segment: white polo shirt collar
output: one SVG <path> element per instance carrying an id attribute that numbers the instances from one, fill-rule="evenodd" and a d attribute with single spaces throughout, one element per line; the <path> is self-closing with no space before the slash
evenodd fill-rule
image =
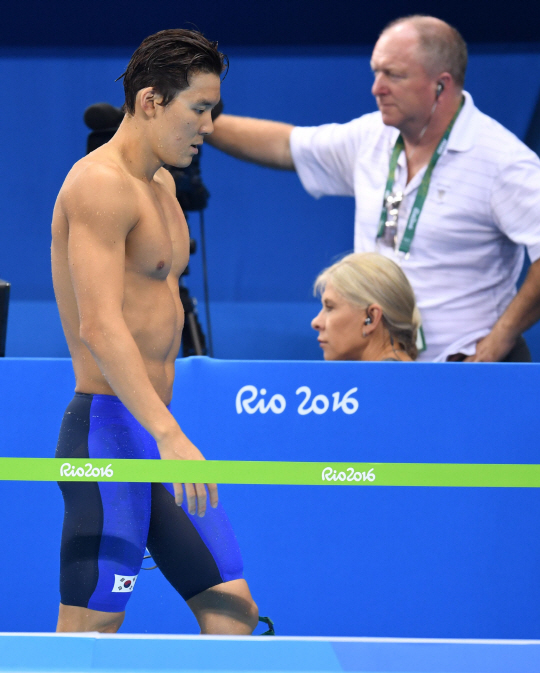
<path id="1" fill-rule="evenodd" d="M 456 120 L 448 140 L 448 144 L 445 151 L 467 151 L 472 149 L 478 130 L 479 118 L 472 97 L 468 92 L 464 91 L 463 94 L 465 101 L 462 109 Z"/>
<path id="2" fill-rule="evenodd" d="M 463 93 L 465 100 L 463 107 L 456 120 L 448 140 L 448 144 L 443 154 L 449 151 L 468 151 L 473 147 L 478 125 L 478 117 L 475 113 L 475 109 L 473 100 L 470 94 L 464 91 Z M 415 175 L 411 181 L 405 184 L 405 177 L 407 173 L 405 152 L 401 152 L 397 163 L 401 179 L 396 182 L 401 183 L 402 190 L 405 196 L 418 188 L 424 176 L 427 165 L 420 169 Z M 398 129 L 393 129 L 389 150 L 390 154 L 399 135 Z"/>

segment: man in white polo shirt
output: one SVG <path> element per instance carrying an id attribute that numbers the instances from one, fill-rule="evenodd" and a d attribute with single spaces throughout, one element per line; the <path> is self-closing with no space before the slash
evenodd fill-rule
<path id="1" fill-rule="evenodd" d="M 345 123 L 306 128 L 276 122 L 223 115 L 216 120 L 211 144 L 239 158 L 269 166 L 297 171 L 305 189 L 314 196 L 331 195 L 355 196 L 355 251 L 377 251 L 399 262 L 413 286 L 422 315 L 427 348 L 419 360 L 526 361 L 531 359 L 521 334 L 540 318 L 540 159 L 517 138 L 492 119 L 480 112 L 463 88 L 467 58 L 466 45 L 456 29 L 433 17 L 415 16 L 397 20 L 385 29 L 374 47 L 371 63 L 375 78 L 372 90 L 380 111 Z M 525 245 L 532 263 L 523 286 L 516 295 L 516 283 L 523 264 Z"/>

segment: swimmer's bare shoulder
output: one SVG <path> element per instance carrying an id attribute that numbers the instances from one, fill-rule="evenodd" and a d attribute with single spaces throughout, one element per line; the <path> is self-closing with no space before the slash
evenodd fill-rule
<path id="1" fill-rule="evenodd" d="M 138 219 L 134 180 L 118 162 L 114 161 L 108 153 L 102 152 L 99 149 L 75 163 L 66 177 L 58 196 L 53 216 L 53 228 L 57 216 L 64 216 L 69 226 L 85 220 L 89 225 L 103 223 L 103 218 L 112 217 L 121 228 L 133 226 Z"/>
<path id="2" fill-rule="evenodd" d="M 54 289 L 64 330 L 73 361 L 78 385 L 91 389 L 84 392 L 112 393 L 83 341 L 82 330 L 91 312 L 93 320 L 104 322 L 116 322 L 110 311 L 113 303 L 122 301 L 125 248 L 125 242 L 129 231 L 135 227 L 139 218 L 137 201 L 132 181 L 122 168 L 103 153 L 96 151 L 75 164 L 68 174 L 60 191 L 53 211 L 51 256 Z"/>

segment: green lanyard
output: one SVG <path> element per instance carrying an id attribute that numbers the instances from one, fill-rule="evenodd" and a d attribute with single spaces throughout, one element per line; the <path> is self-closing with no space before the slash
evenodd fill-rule
<path id="1" fill-rule="evenodd" d="M 458 109 L 447 128 L 430 161 L 418 190 L 399 249 L 400 252 L 408 255 L 415 233 L 416 227 L 428 193 L 432 173 L 438 160 L 446 148 L 449 136 L 456 120 L 464 104 L 463 99 Z M 384 195 L 383 206 L 377 238 L 383 237 L 385 230 L 385 225 L 387 218 L 387 200 L 392 192 L 395 180 L 395 171 L 400 154 L 405 148 L 404 141 L 401 133 L 397 139 L 390 160 L 389 172 Z"/>

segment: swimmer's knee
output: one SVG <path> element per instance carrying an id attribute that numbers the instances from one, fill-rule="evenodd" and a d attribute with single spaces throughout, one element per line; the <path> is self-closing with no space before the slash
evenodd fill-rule
<path id="1" fill-rule="evenodd" d="M 121 627 L 125 617 L 125 613 L 111 613 L 109 618 L 104 620 L 103 622 L 97 630 L 102 633 L 116 633 Z"/>
<path id="2" fill-rule="evenodd" d="M 257 605 L 252 598 L 248 611 L 247 618 L 247 625 L 251 630 L 252 633 L 257 626 L 259 622 L 259 610 Z"/>
<path id="3" fill-rule="evenodd" d="M 96 631 L 102 633 L 116 633 L 120 628 L 124 620 L 125 613 L 112 613 L 97 611 L 75 606 L 60 604 L 59 614 L 57 628 L 57 632 L 71 633 Z"/>
<path id="4" fill-rule="evenodd" d="M 248 635 L 253 632 L 258 623 L 258 608 L 251 595 L 247 583 L 243 580 L 233 580 L 210 588 L 191 598 L 187 602 L 194 614 L 201 628 L 201 633 L 210 634 Z"/>
<path id="5" fill-rule="evenodd" d="M 248 634 L 253 633 L 259 622 L 259 610 L 257 605 L 252 597 L 247 583 L 242 579 L 231 593 L 236 598 L 231 605 L 233 618 L 245 625 L 245 630 Z"/>
<path id="6" fill-rule="evenodd" d="M 248 629 L 253 633 L 259 622 L 259 609 L 252 596 L 247 583 L 244 579 L 239 581 L 230 583 L 229 586 L 234 587 L 232 592 L 238 599 L 236 606 L 239 613 L 238 618 L 242 620 Z"/>

